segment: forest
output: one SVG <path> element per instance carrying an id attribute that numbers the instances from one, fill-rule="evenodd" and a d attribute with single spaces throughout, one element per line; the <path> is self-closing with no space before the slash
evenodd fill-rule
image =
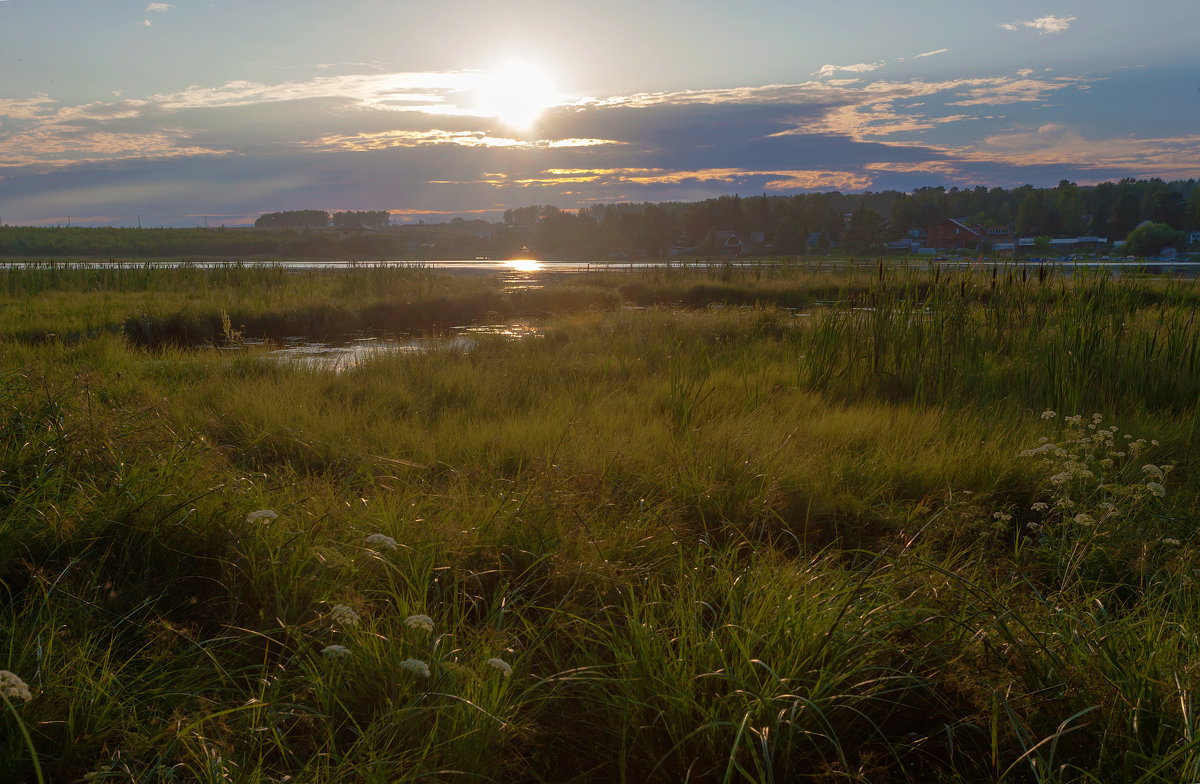
<path id="1" fill-rule="evenodd" d="M 389 225 L 387 210 L 331 213 L 313 209 L 267 213 L 253 227 L 158 229 L 0 226 L 0 257 L 164 258 L 209 257 L 259 259 L 444 259 L 509 257 L 525 248 L 541 258 L 576 259 L 662 258 L 679 255 L 710 258 L 721 253 L 715 232 L 736 232 L 756 255 L 789 256 L 833 252 L 863 255 L 881 252 L 885 243 L 952 217 L 980 227 L 1011 226 L 1016 236 L 1039 237 L 1099 236 L 1111 241 L 1124 240 L 1136 226 L 1148 220 L 1184 232 L 1200 230 L 1200 185 L 1194 180 L 1166 182 L 1158 178 L 1080 185 L 1064 180 L 1053 188 L 923 187 L 906 194 L 897 191 L 718 197 L 697 202 L 628 203 L 598 204 L 576 211 L 536 204 L 505 211 L 502 222 L 456 219 L 443 224 Z"/>

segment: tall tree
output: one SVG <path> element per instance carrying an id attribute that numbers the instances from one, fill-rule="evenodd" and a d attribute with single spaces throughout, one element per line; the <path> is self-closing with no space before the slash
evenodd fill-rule
<path id="1" fill-rule="evenodd" d="M 852 215 L 847 228 L 844 242 L 846 249 L 851 253 L 863 254 L 882 248 L 884 221 L 883 216 L 867 208 L 863 204 Z"/>
<path id="2" fill-rule="evenodd" d="M 1113 240 L 1123 239 L 1139 224 L 1140 209 L 1139 200 L 1132 187 L 1127 184 L 1123 183 L 1119 194 L 1113 204 L 1108 223 L 1109 238 Z"/>
<path id="3" fill-rule="evenodd" d="M 1078 236 L 1084 232 L 1084 205 L 1079 186 L 1067 180 L 1061 180 L 1056 190 L 1055 204 L 1060 220 L 1059 232 L 1064 236 L 1073 237 Z"/>
<path id="4" fill-rule="evenodd" d="M 1026 235 L 1030 233 L 1041 231 L 1041 226 L 1043 219 L 1043 210 L 1041 201 L 1035 193 L 1030 192 L 1021 202 L 1016 221 L 1016 231 L 1018 235 Z"/>
<path id="5" fill-rule="evenodd" d="M 1189 231 L 1195 231 L 1200 230 L 1200 185 L 1191 189 L 1187 202 L 1187 212 L 1186 229 Z"/>

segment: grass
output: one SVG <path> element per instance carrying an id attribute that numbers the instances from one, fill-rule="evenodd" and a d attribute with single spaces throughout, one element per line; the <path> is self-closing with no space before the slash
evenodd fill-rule
<path id="1" fill-rule="evenodd" d="M 580 276 L 549 282 L 535 300 L 416 269 L 289 275 L 276 270 L 223 271 L 190 299 L 205 271 L 140 269 L 106 282 L 80 274 L 12 278 L 0 314 L 0 666 L 27 681 L 34 695 L 0 715 L 0 780 L 57 781 L 418 781 L 1178 781 L 1195 779 L 1200 763 L 1197 723 L 1196 476 L 1191 466 L 1197 427 L 1195 292 L 1186 282 L 881 269 L 870 274 L 715 268 Z M 488 296 L 493 314 L 544 312 L 541 336 L 376 358 L 343 373 L 317 372 L 167 340 L 145 349 L 120 326 L 153 296 L 158 315 L 234 311 L 267 321 L 322 303 L 353 314 Z M 106 328 L 31 337 L 32 313 L 49 325 L 56 310 L 102 314 Z M 432 633 L 405 623 L 414 614 L 433 619 Z M 513 666 L 510 678 L 487 662 L 496 657 Z"/>

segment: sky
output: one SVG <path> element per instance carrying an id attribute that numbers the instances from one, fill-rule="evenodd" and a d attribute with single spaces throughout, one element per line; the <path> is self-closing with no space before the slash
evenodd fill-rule
<path id="1" fill-rule="evenodd" d="M 543 203 L 570 210 L 599 203 L 697 200 L 716 196 L 948 187 L 1089 184 L 1126 177 L 1200 178 L 1200 0 L 1009 0 L 841 0 L 672 0 L 534 1 L 271 0 L 144 2 L 125 0 L 0 0 L 0 223 L 13 225 L 211 226 L 249 224 L 261 213 L 293 209 L 390 210 L 396 223 L 477 217 L 496 221 L 505 209 Z"/>

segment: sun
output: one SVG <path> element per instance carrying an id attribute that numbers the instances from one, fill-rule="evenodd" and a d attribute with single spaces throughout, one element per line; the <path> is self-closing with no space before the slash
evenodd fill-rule
<path id="1" fill-rule="evenodd" d="M 532 128 L 544 110 L 558 102 L 558 94 L 553 80 L 546 70 L 528 63 L 510 62 L 491 70 L 485 74 L 480 89 L 479 100 L 476 109 L 484 116 L 494 117 L 507 126 L 516 130 L 527 130 Z"/>

